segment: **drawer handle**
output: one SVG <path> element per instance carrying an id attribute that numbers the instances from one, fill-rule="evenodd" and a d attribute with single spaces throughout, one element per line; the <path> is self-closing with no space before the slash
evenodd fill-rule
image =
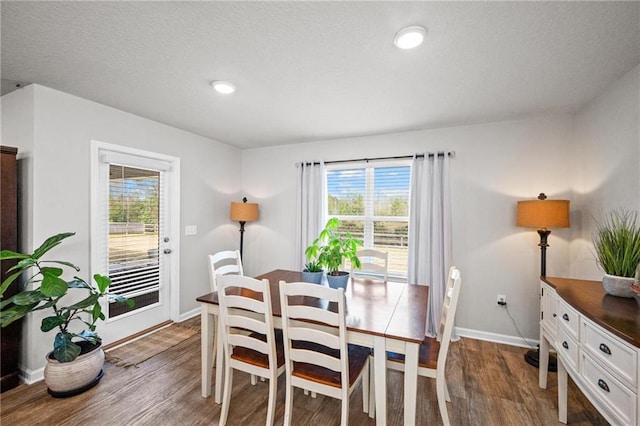
<path id="1" fill-rule="evenodd" d="M 569 317 L 568 317 L 567 313 L 566 313 L 562 315 L 562 317 L 565 321 L 569 321 Z"/>
<path id="2" fill-rule="evenodd" d="M 598 383 L 599 387 L 604 390 L 608 392 L 610 392 L 610 390 L 607 384 L 604 380 L 600 379 L 599 378 Z"/>
<path id="3" fill-rule="evenodd" d="M 557 317 L 557 313 L 553 313 L 553 315 L 552 315 L 554 318 Z"/>
<path id="4" fill-rule="evenodd" d="M 567 342 L 565 341 L 563 341 L 562 346 L 566 349 L 570 348 L 569 347 Z"/>
<path id="5" fill-rule="evenodd" d="M 606 344 L 602 343 L 599 345 L 599 349 L 606 354 L 611 355 L 611 351 L 609 347 Z"/>

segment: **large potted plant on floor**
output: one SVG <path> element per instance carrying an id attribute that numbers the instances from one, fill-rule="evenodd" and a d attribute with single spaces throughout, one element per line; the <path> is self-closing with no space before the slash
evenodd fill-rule
<path id="1" fill-rule="evenodd" d="M 330 286 L 334 288 L 346 288 L 349 276 L 348 272 L 340 270 L 344 263 L 345 259 L 349 260 L 355 269 L 360 268 L 361 263 L 357 255 L 358 247 L 363 246 L 363 242 L 355 238 L 349 232 L 343 233 L 338 231 L 340 223 L 337 218 L 331 218 L 327 223 L 319 235 L 307 249 L 306 252 L 307 257 L 316 258 L 320 265 L 327 268 L 327 279 Z"/>
<path id="2" fill-rule="evenodd" d="M 609 213 L 604 219 L 596 222 L 596 230 L 593 237 L 596 258 L 598 263 L 604 271 L 603 286 L 607 293 L 619 297 L 634 298 L 634 293 L 631 288 L 637 268 L 640 263 L 640 226 L 637 220 L 637 213 L 624 210 L 618 210 Z"/>
<path id="3" fill-rule="evenodd" d="M 53 351 L 47 354 L 44 375 L 50 394 L 56 397 L 72 396 L 88 389 L 99 382 L 104 361 L 104 353 L 101 348 L 101 340 L 95 330 L 97 321 L 106 319 L 99 300 L 104 297 L 133 306 L 133 301 L 107 292 L 111 282 L 109 277 L 98 274 L 94 275 L 95 286 L 78 277 L 66 281 L 62 276 L 65 268 L 78 272 L 79 268 L 70 262 L 43 259 L 44 255 L 74 233 L 60 233 L 49 238 L 31 254 L 26 254 L 5 250 L 0 251 L 0 260 L 14 259 L 18 263 L 8 270 L 8 275 L 0 286 L 0 298 L 12 282 L 25 274 L 23 290 L 14 296 L 0 303 L 0 326 L 4 327 L 32 312 L 43 310 L 52 310 L 51 315 L 43 318 L 40 329 L 45 332 L 57 329 L 53 344 Z M 85 298 L 70 297 L 72 293 L 85 292 Z M 77 331 L 76 324 L 84 324 L 84 330 Z"/>

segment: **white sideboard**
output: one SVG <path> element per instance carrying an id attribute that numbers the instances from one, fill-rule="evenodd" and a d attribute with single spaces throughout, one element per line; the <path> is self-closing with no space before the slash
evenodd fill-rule
<path id="1" fill-rule="evenodd" d="M 640 401 L 638 397 L 639 365 L 640 310 L 634 299 L 623 299 L 608 295 L 603 291 L 601 282 L 544 277 L 540 285 L 540 357 L 539 386 L 546 389 L 548 356 L 550 348 L 556 349 L 558 359 L 558 394 L 559 420 L 567 424 L 567 374 L 574 382 L 606 420 L 615 425 L 640 425 Z"/>

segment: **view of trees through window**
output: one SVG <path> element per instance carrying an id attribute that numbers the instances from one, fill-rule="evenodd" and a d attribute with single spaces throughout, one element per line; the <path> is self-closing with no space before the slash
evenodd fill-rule
<path id="1" fill-rule="evenodd" d="M 405 278 L 407 274 L 408 246 L 408 218 L 410 165 L 376 167 L 372 165 L 360 168 L 332 168 L 327 171 L 327 186 L 328 192 L 327 201 L 329 217 L 339 217 L 341 224 L 341 230 L 350 232 L 362 240 L 367 248 L 375 248 L 389 252 L 389 274 Z"/>
<path id="2" fill-rule="evenodd" d="M 160 205 L 160 172 L 112 164 L 109 173 L 109 200 L 108 213 L 109 217 L 108 260 L 109 275 L 112 280 L 111 292 L 133 299 L 136 305 L 132 309 L 120 304 L 109 304 L 109 314 L 111 318 L 158 302 L 160 283 L 159 247 Z"/>

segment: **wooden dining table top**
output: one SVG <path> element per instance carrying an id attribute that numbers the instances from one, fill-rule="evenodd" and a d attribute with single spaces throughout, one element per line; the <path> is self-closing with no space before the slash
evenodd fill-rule
<path id="1" fill-rule="evenodd" d="M 425 286 L 356 277 L 351 277 L 345 293 L 346 305 L 346 321 L 347 329 L 374 335 L 390 337 L 411 342 L 420 342 L 424 340 L 429 286 Z M 279 286 L 279 281 L 292 282 L 302 282 L 302 272 L 278 269 L 256 277 L 256 279 L 268 279 L 270 286 L 273 316 L 281 317 Z M 199 302 L 218 305 L 218 296 L 216 291 L 197 298 Z M 330 304 L 324 308 L 333 311 L 337 309 L 335 305 Z M 308 303 L 305 301 L 294 301 L 292 303 Z"/>

